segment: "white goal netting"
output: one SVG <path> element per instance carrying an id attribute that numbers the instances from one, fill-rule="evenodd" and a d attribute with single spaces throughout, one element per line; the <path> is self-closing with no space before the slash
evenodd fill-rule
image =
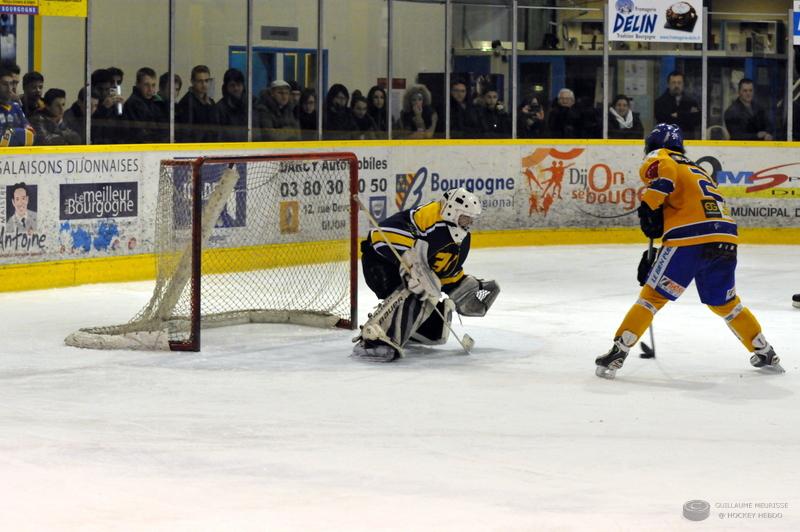
<path id="1" fill-rule="evenodd" d="M 199 328 L 255 322 L 291 322 L 311 325 L 352 327 L 355 322 L 355 258 L 356 218 L 351 195 L 357 191 L 357 162 L 353 154 L 303 154 L 287 156 L 243 157 L 161 161 L 156 226 L 156 285 L 150 301 L 128 324 L 86 328 L 70 335 L 65 343 L 79 347 L 122 349 L 199 349 Z M 202 202 L 193 201 L 198 193 Z"/>

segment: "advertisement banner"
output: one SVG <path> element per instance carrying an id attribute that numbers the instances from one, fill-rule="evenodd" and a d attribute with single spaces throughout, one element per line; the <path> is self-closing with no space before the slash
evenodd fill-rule
<path id="1" fill-rule="evenodd" d="M 800 1 L 793 1 L 793 44 L 796 45 L 800 44 Z"/>
<path id="2" fill-rule="evenodd" d="M 343 150 L 356 152 L 359 168 L 358 190 L 362 201 L 378 220 L 441 198 L 445 191 L 458 186 L 471 190 L 480 198 L 484 212 L 473 228 L 478 230 L 631 228 L 638 226 L 636 211 L 645 188 L 638 173 L 643 157 L 641 144 L 568 143 L 547 144 L 366 146 Z M 185 150 L 133 153 L 8 155 L 0 163 L 0 264 L 8 264 L 153 253 L 157 216 L 170 211 L 174 217 L 174 232 L 189 230 L 189 172 L 175 176 L 170 204 L 158 206 L 160 160 L 168 158 L 302 152 L 315 151 L 300 147 L 296 149 Z M 244 241 L 246 235 L 257 235 L 247 241 L 262 244 L 317 241 L 340 237 L 348 219 L 347 170 L 336 165 L 307 162 L 237 166 L 239 177 L 209 239 L 210 247 L 227 248 Z M 690 146 L 687 155 L 715 180 L 740 228 L 800 228 L 800 157 L 792 145 L 770 146 Z M 204 199 L 216 188 L 226 165 L 207 165 L 202 176 Z M 359 234 L 364 236 L 370 227 L 366 215 L 359 215 Z"/>
<path id="3" fill-rule="evenodd" d="M 608 35 L 609 41 L 681 42 L 688 43 L 703 43 L 703 4 L 701 0 L 610 0 L 608 4 L 607 21 Z"/>
<path id="4" fill-rule="evenodd" d="M 81 17 L 87 17 L 87 4 L 88 0 L 0 0 L 0 13 L 23 15 L 60 16 Z"/>

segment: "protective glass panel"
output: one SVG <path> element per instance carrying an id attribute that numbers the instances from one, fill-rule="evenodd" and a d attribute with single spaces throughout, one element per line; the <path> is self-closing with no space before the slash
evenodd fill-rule
<path id="1" fill-rule="evenodd" d="M 168 3 L 160 0 L 142 0 L 135 2 L 119 0 L 92 3 L 91 54 L 93 95 L 97 100 L 97 107 L 92 115 L 91 144 L 144 143 L 169 142 L 168 110 L 158 92 L 158 77 L 168 68 Z M 77 104 L 68 110 L 63 120 L 69 125 L 73 116 L 82 115 L 82 104 Z"/>
<path id="2" fill-rule="evenodd" d="M 785 18 L 764 16 L 756 20 L 745 16 L 710 14 L 711 39 L 709 44 L 708 77 L 708 138 L 722 140 L 786 140 L 786 110 L 787 104 Z"/>
<path id="3" fill-rule="evenodd" d="M 316 93 L 317 77 L 317 38 L 318 0 L 298 0 L 294 2 L 285 2 L 277 0 L 254 0 L 254 45 L 252 62 L 253 76 L 253 94 L 256 98 L 253 117 L 254 140 L 271 141 L 317 140 L 317 116 L 320 101 Z M 245 48 L 237 50 L 233 59 L 244 72 L 246 65 Z M 323 63 L 323 80 L 327 66 L 326 59 Z"/>
<path id="4" fill-rule="evenodd" d="M 445 76 L 445 44 L 443 28 L 445 28 L 445 5 L 410 2 L 394 2 L 393 53 L 394 79 L 392 83 L 392 117 L 395 122 L 393 137 L 400 139 L 416 139 L 445 138 L 445 104 L 449 89 Z"/>
<path id="5" fill-rule="evenodd" d="M 453 5 L 453 15 L 451 22 L 453 65 L 451 93 L 451 138 L 511 138 L 511 103 L 511 10 L 508 6 L 472 5 Z"/>
<path id="6" fill-rule="evenodd" d="M 602 134 L 603 77 L 602 72 L 603 14 L 601 8 L 581 9 L 567 7 L 562 9 L 519 9 L 519 39 L 524 42 L 525 49 L 519 52 L 518 62 L 519 74 L 518 94 L 520 103 L 518 129 L 518 138 L 599 138 Z"/>
<path id="7" fill-rule="evenodd" d="M 176 74 L 181 78 L 181 90 L 177 93 L 175 110 L 177 142 L 216 142 L 246 139 L 247 125 L 247 115 L 246 96 L 238 89 L 234 96 L 236 103 L 225 103 L 224 87 L 232 87 L 225 84 L 225 80 L 239 80 L 237 86 L 242 87 L 246 70 L 235 64 L 233 60 L 236 49 L 246 46 L 246 0 L 176 0 L 176 48 L 175 52 Z"/>
<path id="8" fill-rule="evenodd" d="M 327 72 L 325 97 L 320 106 L 324 111 L 324 139 L 369 140 L 387 138 L 386 94 L 388 6 L 385 0 L 326 0 L 324 6 L 324 37 L 323 42 L 329 67 Z"/>

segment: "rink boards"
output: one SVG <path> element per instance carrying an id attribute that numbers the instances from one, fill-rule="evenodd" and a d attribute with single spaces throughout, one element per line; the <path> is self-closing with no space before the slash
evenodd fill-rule
<path id="1" fill-rule="evenodd" d="M 460 185 L 473 190 L 482 199 L 484 212 L 474 234 L 475 247 L 494 246 L 643 242 L 635 212 L 644 187 L 637 175 L 642 156 L 641 142 L 617 141 L 556 142 L 546 141 L 387 141 L 326 143 L 180 145 L 69 147 L 20 148 L 8 150 L 0 165 L 0 292 L 101 282 L 154 278 L 154 237 L 159 161 L 168 158 L 319 151 L 353 151 L 359 159 L 359 190 L 362 201 L 378 219 L 441 197 L 444 191 Z M 688 144 L 688 155 L 716 178 L 738 222 L 743 243 L 800 244 L 800 156 L 794 143 L 739 143 L 697 142 Z M 277 191 L 275 201 L 290 206 L 302 222 L 287 230 L 299 242 L 341 239 L 341 223 L 347 216 L 330 193 L 338 184 L 333 170 L 329 179 L 317 171 L 315 180 L 322 183 Z M 270 263 L 270 249 L 242 249 L 224 244 L 229 235 L 248 230 L 247 208 L 238 216 L 228 217 L 211 235 L 217 249 L 227 253 L 238 253 L 257 266 Z M 13 185 L 24 181 L 29 191 L 28 209 L 36 213 L 23 233 L 7 222 L 13 216 Z M 313 234 L 304 234 L 303 213 L 313 206 L 316 222 Z M 363 214 L 359 221 L 359 234 L 365 235 L 368 225 Z"/>

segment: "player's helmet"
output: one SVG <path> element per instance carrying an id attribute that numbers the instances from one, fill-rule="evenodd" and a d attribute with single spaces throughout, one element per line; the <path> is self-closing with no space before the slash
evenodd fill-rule
<path id="1" fill-rule="evenodd" d="M 645 154 L 658 149 L 664 148 L 682 153 L 686 153 L 682 142 L 684 141 L 682 130 L 677 125 L 662 123 L 656 126 L 648 136 L 645 141 Z"/>
<path id="2" fill-rule="evenodd" d="M 472 193 L 463 188 L 456 188 L 447 191 L 443 196 L 441 214 L 443 219 L 448 226 L 452 237 L 455 242 L 459 244 L 466 238 L 471 224 L 481 215 L 481 205 L 479 199 Z"/>

